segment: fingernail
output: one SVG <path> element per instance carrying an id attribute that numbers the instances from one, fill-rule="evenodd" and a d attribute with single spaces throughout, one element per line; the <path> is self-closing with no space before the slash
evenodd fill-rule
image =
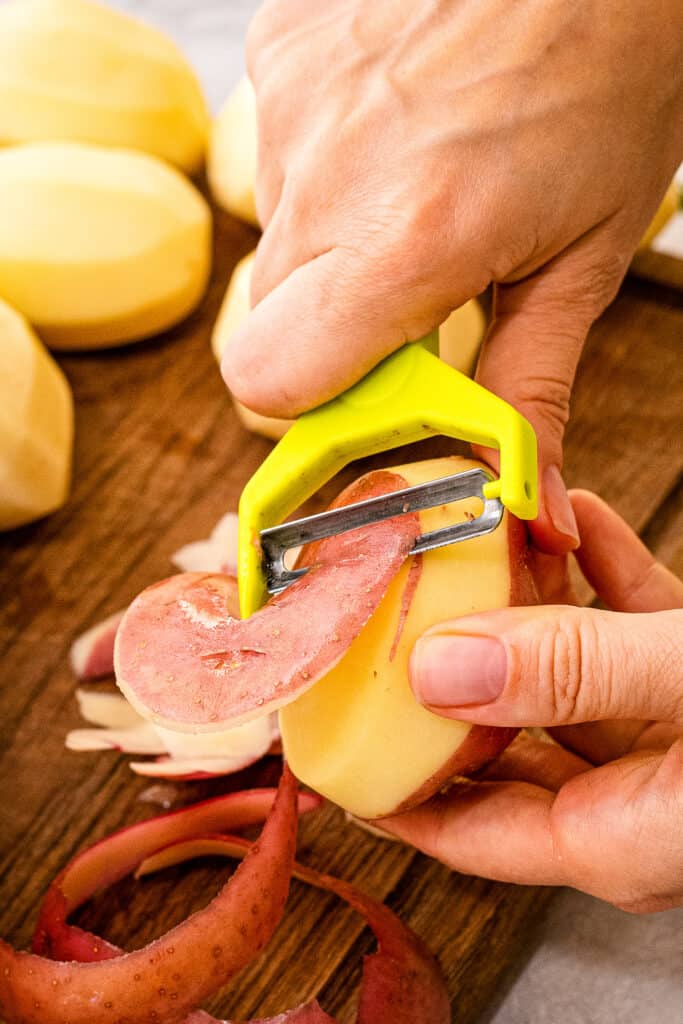
<path id="1" fill-rule="evenodd" d="M 574 549 L 578 547 L 580 542 L 578 527 L 575 515 L 564 484 L 559 468 L 553 465 L 546 468 L 543 475 L 543 500 L 553 525 L 556 531 L 572 540 Z"/>
<path id="2" fill-rule="evenodd" d="M 454 707 L 487 703 L 496 699 L 504 688 L 507 672 L 507 659 L 504 645 L 497 638 L 460 635 L 441 635 L 422 637 L 416 644 L 411 663 L 411 680 L 416 697 L 421 703 L 438 707 Z"/>

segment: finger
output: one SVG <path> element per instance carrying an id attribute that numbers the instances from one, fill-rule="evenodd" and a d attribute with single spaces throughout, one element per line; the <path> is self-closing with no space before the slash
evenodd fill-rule
<path id="1" fill-rule="evenodd" d="M 435 798 L 412 811 L 376 822 L 380 827 L 459 872 L 521 884 L 560 885 L 567 881 L 562 864 L 555 855 L 549 826 L 554 794 L 538 786 L 514 782 L 488 782 L 454 786 L 446 795 Z"/>
<path id="2" fill-rule="evenodd" d="M 521 884 L 568 884 L 631 911 L 648 912 L 683 904 L 683 855 L 676 830 L 683 814 L 683 740 L 662 755 L 640 752 L 605 766 L 575 775 L 555 796 L 542 788 L 518 782 L 474 784 L 464 789 L 458 788 L 406 814 L 379 821 L 381 827 L 458 871 Z"/>
<path id="3" fill-rule="evenodd" d="M 622 274 L 616 260 L 605 259 L 608 227 L 600 226 L 584 236 L 540 270 L 518 283 L 496 286 L 493 320 L 481 354 L 477 372 L 479 382 L 508 401 L 532 422 L 538 438 L 540 507 L 538 519 L 529 525 L 536 544 L 548 553 L 561 554 L 578 547 L 579 536 L 575 517 L 561 476 L 563 436 L 569 413 L 570 396 L 578 360 L 590 326 L 614 295 Z"/>
<path id="4" fill-rule="evenodd" d="M 581 545 L 575 556 L 584 575 L 604 603 L 615 610 L 631 612 L 657 611 L 683 607 L 683 582 L 656 560 L 635 533 L 616 512 L 597 496 L 585 490 L 573 490 L 570 497 L 579 526 Z"/>
<path id="5" fill-rule="evenodd" d="M 588 762 L 555 742 L 537 739 L 523 732 L 485 770 L 481 777 L 489 780 L 526 782 L 556 792 L 571 778 L 578 773 L 588 770 L 592 767 Z"/>
<path id="6" fill-rule="evenodd" d="M 653 719 L 683 722 L 683 610 L 630 614 L 564 606 L 548 606 L 537 608 L 512 608 L 459 619 L 432 628 L 417 641 L 411 659 L 411 683 L 418 699 L 439 714 L 482 724 L 513 726 L 555 726 L 609 719 Z"/>
<path id="7" fill-rule="evenodd" d="M 600 721 L 549 729 L 552 736 L 561 744 L 593 765 L 599 765 L 623 757 L 631 751 L 648 723 L 641 720 L 626 719 L 620 720 Z"/>
<path id="8" fill-rule="evenodd" d="M 254 308 L 240 330 L 234 334 L 223 356 L 222 369 L 225 380 L 236 398 L 258 412 L 275 416 L 292 416 L 332 398 L 366 374 L 380 360 L 409 340 L 425 335 L 444 318 L 445 309 L 433 307 L 427 297 L 429 281 L 407 288 L 405 275 L 411 271 L 346 249 L 333 248 L 294 270 Z"/>

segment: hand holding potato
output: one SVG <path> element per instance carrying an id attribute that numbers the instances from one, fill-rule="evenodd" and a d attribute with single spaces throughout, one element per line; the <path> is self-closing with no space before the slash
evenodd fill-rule
<path id="1" fill-rule="evenodd" d="M 288 417 L 341 391 L 391 351 L 440 324 L 453 309 L 495 282 L 495 317 L 479 366 L 479 381 L 515 404 L 534 423 L 540 442 L 543 510 L 533 529 L 536 542 L 548 551 L 563 552 L 576 545 L 576 525 L 561 477 L 563 431 L 575 367 L 589 326 L 612 298 L 640 238 L 681 157 L 683 113 L 683 7 L 676 0 L 615 2 L 531 0 L 513 6 L 503 0 L 454 5 L 430 0 L 407 6 L 399 0 L 378 4 L 333 0 L 325 5 L 271 0 L 255 18 L 248 42 L 248 61 L 256 92 L 260 135 L 257 209 L 265 230 L 256 261 L 252 297 L 258 304 L 228 349 L 222 366 L 231 389 L 241 401 L 263 413 Z"/>
<path id="2" fill-rule="evenodd" d="M 576 555 L 584 574 L 613 612 L 560 606 L 496 611 L 441 624 L 422 636 L 412 652 L 412 687 L 419 699 L 436 713 L 481 725 L 511 726 L 520 724 L 545 726 L 561 746 L 528 739 L 510 746 L 488 773 L 488 781 L 452 792 L 401 817 L 383 820 L 382 826 L 460 871 L 526 884 L 567 884 L 633 911 L 653 911 L 683 904 L 683 847 L 679 830 L 683 811 L 683 584 L 654 559 L 618 515 L 590 493 L 570 493 L 583 542 Z"/>

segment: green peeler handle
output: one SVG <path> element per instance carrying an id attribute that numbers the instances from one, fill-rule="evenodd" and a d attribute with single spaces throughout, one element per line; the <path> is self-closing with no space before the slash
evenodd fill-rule
<path id="1" fill-rule="evenodd" d="M 408 344 L 384 360 L 364 378 L 340 396 L 300 416 L 249 481 L 240 499 L 238 574 L 241 610 L 244 618 L 261 606 L 266 596 L 259 541 L 260 530 L 280 523 L 350 461 L 435 435 L 444 435 L 500 450 L 500 477 L 484 487 L 486 498 L 499 497 L 505 507 L 521 519 L 534 519 L 537 514 L 537 468 L 536 437 L 530 424 L 508 404 L 431 353 L 435 335 L 430 335 L 420 343 Z"/>

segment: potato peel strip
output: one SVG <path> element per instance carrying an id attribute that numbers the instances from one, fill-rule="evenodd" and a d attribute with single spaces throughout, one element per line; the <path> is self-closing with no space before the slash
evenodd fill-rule
<path id="1" fill-rule="evenodd" d="M 133 601 L 117 631 L 115 657 L 117 683 L 139 714 L 157 723 L 186 731 L 219 730 L 273 711 L 302 694 L 337 663 L 378 606 L 388 586 L 408 554 L 420 530 L 419 517 L 413 512 L 317 542 L 307 553 L 314 560 L 308 573 L 246 620 L 239 620 L 235 579 L 226 575 L 194 573 L 177 575 L 148 588 Z M 396 490 L 405 482 L 396 473 L 377 471 L 344 492 L 344 501 L 349 502 Z"/>
<path id="2" fill-rule="evenodd" d="M 204 1000 L 253 959 L 270 938 L 282 914 L 289 886 L 295 849 L 297 810 L 297 786 L 286 765 L 278 790 L 260 837 L 248 856 L 210 904 L 140 950 L 91 963 L 56 962 L 34 954 L 18 952 L 0 940 L 0 1014 L 7 1024 L 110 1024 L 147 1024 L 151 1019 L 168 1024 L 180 1024 Z M 80 856 L 79 871 L 62 871 L 60 885 L 66 907 L 73 906 L 79 892 L 102 886 L 103 845 L 107 855 L 116 848 L 123 858 L 132 856 L 130 831 L 137 840 L 146 835 L 139 825 L 118 834 L 92 848 L 100 853 Z M 114 862 L 113 851 L 109 882 L 121 876 L 121 861 Z M 45 932 L 46 922 L 43 916 L 40 929 Z"/>
<path id="3" fill-rule="evenodd" d="M 293 870 L 294 877 L 317 888 L 333 893 L 345 901 L 363 916 L 374 933 L 379 945 L 379 952 L 365 958 L 357 1020 L 357 1024 L 448 1024 L 451 1019 L 450 1003 L 443 977 L 436 961 L 419 937 L 413 932 L 387 907 L 343 880 L 321 873 L 295 862 Z M 215 835 L 207 835 L 178 840 L 144 860 L 136 873 L 137 877 L 201 856 L 220 855 L 244 858 L 250 847 L 250 841 L 239 837 Z"/>

